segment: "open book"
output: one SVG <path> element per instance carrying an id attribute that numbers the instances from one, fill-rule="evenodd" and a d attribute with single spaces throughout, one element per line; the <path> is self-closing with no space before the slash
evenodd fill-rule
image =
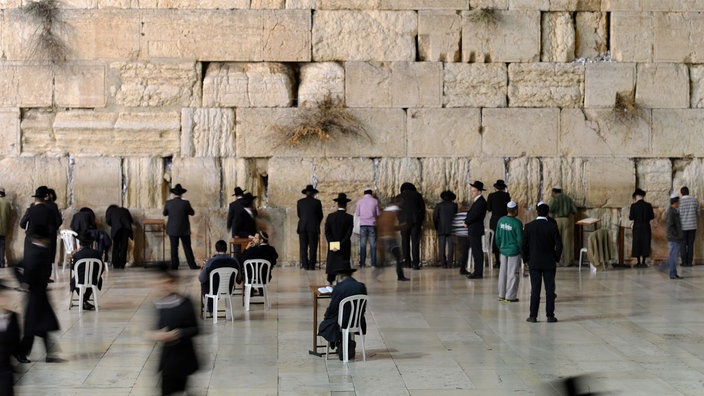
<path id="1" fill-rule="evenodd" d="M 333 289 L 331 286 L 326 286 L 318 288 L 318 291 L 323 294 L 325 294 L 332 293 Z"/>
<path id="2" fill-rule="evenodd" d="M 340 250 L 340 242 L 338 241 L 331 241 L 333 242 L 329 242 L 329 249 L 333 251 Z"/>

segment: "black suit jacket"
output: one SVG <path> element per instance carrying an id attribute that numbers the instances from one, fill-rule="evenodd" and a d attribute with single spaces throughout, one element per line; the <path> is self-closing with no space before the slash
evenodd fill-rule
<path id="1" fill-rule="evenodd" d="M 29 238 L 35 235 L 35 229 L 40 226 L 46 228 L 50 233 L 55 234 L 59 226 L 56 221 L 55 213 L 51 207 L 46 204 L 34 204 L 28 208 L 20 221 L 20 227 L 26 230 L 26 234 Z"/>
<path id="2" fill-rule="evenodd" d="M 399 213 L 399 219 L 400 223 L 405 224 L 409 226 L 415 224 L 422 224 L 425 217 L 425 203 L 422 196 L 419 192 L 412 190 L 406 190 L 400 194 L 401 203 L 400 206 L 401 210 Z"/>
<path id="3" fill-rule="evenodd" d="M 455 202 L 448 201 L 444 201 L 436 205 L 433 214 L 433 222 L 438 235 L 452 235 L 452 225 L 454 217 L 457 212 L 458 206 Z"/>
<path id="4" fill-rule="evenodd" d="M 95 249 L 89 248 L 82 248 L 74 253 L 72 262 L 71 267 L 72 271 L 75 267 L 75 265 L 80 259 L 93 258 L 102 261 L 101 253 Z M 98 278 L 97 272 L 91 273 L 93 283 L 98 285 L 98 289 L 102 289 L 102 276 Z M 80 282 L 84 282 L 85 276 L 85 268 L 86 267 L 82 266 L 77 273 Z M 74 290 L 75 286 L 75 282 L 74 277 L 71 277 L 70 284 L 70 290 Z"/>
<path id="5" fill-rule="evenodd" d="M 511 201 L 510 194 L 504 191 L 496 191 L 489 194 L 487 200 L 487 208 L 490 213 L 491 211 L 490 224 L 490 228 L 495 230 L 497 222 L 501 217 L 506 216 L 508 212 L 507 208 L 507 204 Z"/>
<path id="6" fill-rule="evenodd" d="M 92 211 L 80 211 L 74 214 L 69 228 L 80 235 L 82 232 L 97 229 L 96 220 L 94 212 Z"/>
<path id="7" fill-rule="evenodd" d="M 228 208 L 227 223 L 227 229 L 232 231 L 232 236 L 235 237 L 235 235 L 233 227 L 236 222 L 240 212 L 244 210 L 244 206 L 242 203 L 244 198 L 239 198 L 234 201 L 230 203 Z"/>
<path id="8" fill-rule="evenodd" d="M 326 273 L 335 273 L 340 268 L 349 265 L 351 254 L 351 238 L 353 231 L 354 223 L 353 216 L 347 213 L 343 210 L 339 210 L 329 214 L 326 219 L 325 228 L 325 235 L 328 242 L 328 251 Z M 329 250 L 329 242 L 340 242 L 340 250 L 336 252 Z"/>
<path id="9" fill-rule="evenodd" d="M 556 223 L 540 217 L 535 220 L 525 225 L 524 229 L 521 249 L 524 262 L 532 269 L 554 270 L 561 256 L 563 247 L 559 231 Z"/>
<path id="10" fill-rule="evenodd" d="M 246 238 L 254 235 L 257 231 L 257 227 L 255 218 L 251 215 L 243 208 L 239 213 L 233 225 L 232 230 L 232 237 Z"/>
<path id="11" fill-rule="evenodd" d="M 487 203 L 483 196 L 479 196 L 471 205 L 468 211 L 464 221 L 467 226 L 468 236 L 480 236 L 484 235 L 484 221 L 487 210 Z"/>
<path id="12" fill-rule="evenodd" d="M 106 221 L 107 225 L 111 227 L 111 237 L 114 239 L 118 232 L 123 229 L 127 230 L 129 238 L 133 238 L 133 232 L 132 228 L 133 220 L 131 215 L 128 209 L 121 207 L 114 206 L 110 208 L 106 211 Z"/>
<path id="13" fill-rule="evenodd" d="M 183 236 L 190 235 L 190 223 L 189 216 L 194 215 L 194 211 L 188 200 L 184 200 L 179 197 L 166 201 L 165 207 L 162 214 L 169 217 L 167 218 L 166 231 L 167 235 L 172 236 Z"/>
<path id="14" fill-rule="evenodd" d="M 319 200 L 311 196 L 300 199 L 297 203 L 297 214 L 299 219 L 297 229 L 297 233 L 311 232 L 320 233 L 320 225 L 323 219 L 322 203 Z"/>
<path id="15" fill-rule="evenodd" d="M 342 300 L 347 297 L 360 294 L 367 295 L 367 290 L 365 284 L 358 281 L 352 277 L 348 277 L 333 287 L 330 303 L 325 313 L 324 318 L 320 325 L 318 334 L 330 342 L 334 343 L 340 340 L 340 328 L 338 322 L 339 305 Z M 362 312 L 362 319 L 361 321 L 362 333 L 366 334 L 366 322 L 364 316 L 364 312 Z M 343 313 L 343 322 L 349 318 L 349 312 Z"/>

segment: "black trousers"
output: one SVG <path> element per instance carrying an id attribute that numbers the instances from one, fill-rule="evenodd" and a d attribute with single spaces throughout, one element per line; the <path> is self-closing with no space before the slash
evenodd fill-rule
<path id="1" fill-rule="evenodd" d="M 178 269 L 179 265 L 178 249 L 179 245 L 179 238 L 182 243 L 184 251 L 189 268 L 194 269 L 198 268 L 195 262 L 194 256 L 191 245 L 191 240 L 190 235 L 180 236 L 173 236 L 169 235 L 170 244 L 171 260 L 171 269 Z"/>
<path id="2" fill-rule="evenodd" d="M 320 237 L 318 232 L 305 231 L 300 233 L 299 234 L 299 246 L 300 260 L 302 268 L 311 270 L 316 269 L 317 261 L 317 251 Z"/>
<path id="3" fill-rule="evenodd" d="M 128 243 L 129 237 L 129 231 L 124 229 L 117 232 L 113 239 L 112 252 L 112 263 L 114 268 L 124 268 L 126 264 L 127 258 Z"/>
<path id="4" fill-rule="evenodd" d="M 484 253 L 482 249 L 482 236 L 480 235 L 476 236 L 471 234 L 468 238 L 469 243 L 469 247 L 472 251 L 472 257 L 474 264 L 474 269 L 473 274 L 477 276 L 483 276 L 484 260 Z"/>
<path id="5" fill-rule="evenodd" d="M 555 301 L 555 269 L 548 270 L 536 269 L 529 269 L 531 285 L 530 306 L 530 317 L 537 318 L 539 307 L 542 283 L 545 283 L 546 301 L 546 317 L 554 317 Z"/>
<path id="6" fill-rule="evenodd" d="M 469 257 L 469 242 L 467 236 L 455 236 L 456 240 L 456 243 L 458 243 L 460 248 L 460 261 L 459 265 L 460 269 L 460 274 L 467 274 L 467 265 Z"/>
<path id="7" fill-rule="evenodd" d="M 420 223 L 414 223 L 412 224 L 407 224 L 407 227 L 401 229 L 402 248 L 403 258 L 407 264 L 411 263 L 414 268 L 418 268 L 420 264 L 420 239 L 422 224 Z"/>
<path id="8" fill-rule="evenodd" d="M 448 261 L 452 263 L 454 259 L 454 239 L 452 235 L 444 235 L 438 234 L 438 246 L 440 263 L 444 267 L 448 267 Z"/>
<path id="9" fill-rule="evenodd" d="M 684 239 L 681 245 L 681 253 L 682 265 L 686 266 L 690 266 L 693 264 L 694 246 L 695 239 L 696 235 L 696 229 L 692 230 L 683 230 Z"/>

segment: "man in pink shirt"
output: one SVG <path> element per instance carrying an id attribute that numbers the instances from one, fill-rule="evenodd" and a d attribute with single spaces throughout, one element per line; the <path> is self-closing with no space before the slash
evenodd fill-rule
<path id="1" fill-rule="evenodd" d="M 371 267 L 376 267 L 376 220 L 380 213 L 379 202 L 372 194 L 372 190 L 368 188 L 364 190 L 364 196 L 357 202 L 355 214 L 359 219 L 360 229 L 360 259 L 359 266 L 364 268 L 366 257 L 366 247 L 367 241 L 369 241 L 371 261 Z"/>

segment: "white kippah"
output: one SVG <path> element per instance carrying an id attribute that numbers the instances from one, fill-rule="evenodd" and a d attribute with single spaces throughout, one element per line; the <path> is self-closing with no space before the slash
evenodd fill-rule
<path id="1" fill-rule="evenodd" d="M 542 205 L 546 203 L 543 201 L 539 201 L 536 206 L 536 207 Z"/>
<path id="2" fill-rule="evenodd" d="M 679 198 L 679 195 L 675 193 L 674 193 L 670 195 L 670 199 Z"/>
<path id="3" fill-rule="evenodd" d="M 515 208 L 517 207 L 517 203 L 515 201 L 511 201 L 507 203 L 507 208 Z"/>
<path id="4" fill-rule="evenodd" d="M 561 185 L 556 185 L 552 188 L 558 190 L 562 190 L 562 189 Z"/>

